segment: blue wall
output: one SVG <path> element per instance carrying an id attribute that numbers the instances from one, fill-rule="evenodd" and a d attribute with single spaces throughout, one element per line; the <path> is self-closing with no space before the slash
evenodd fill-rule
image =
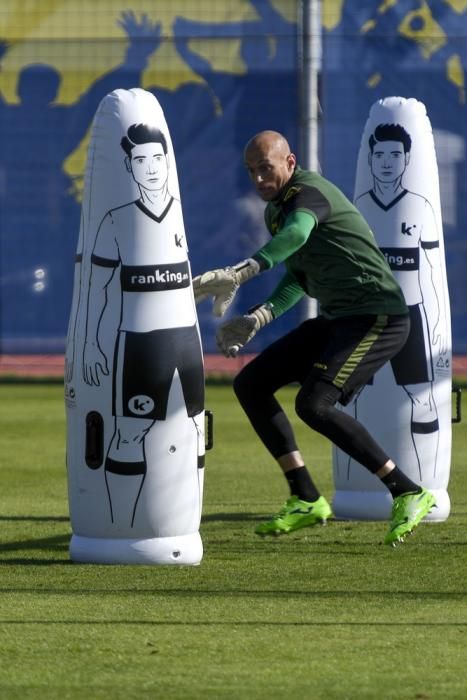
<path id="1" fill-rule="evenodd" d="M 253 19 L 218 22 L 172 17 L 170 31 L 162 32 L 155 7 L 150 21 L 129 15 L 108 20 L 109 30 L 122 25 L 128 40 L 120 62 L 91 83 L 72 102 L 62 103 L 56 98 L 61 81 L 67 77 L 66 67 L 57 70 L 57 61 L 37 63 L 34 56 L 18 70 L 15 102 L 0 95 L 0 352 L 63 352 L 71 299 L 74 254 L 79 228 L 80 206 L 75 183 L 64 165 L 84 138 L 101 98 L 113 89 L 141 85 L 155 93 L 164 108 L 175 148 L 193 274 L 235 262 L 253 253 L 268 238 L 262 222 L 263 203 L 253 194 L 242 164 L 242 149 L 249 138 L 263 128 L 284 131 L 300 160 L 300 80 L 297 23 L 284 17 L 270 0 L 251 0 Z M 456 2 L 412 2 L 401 0 L 390 8 L 379 2 L 346 1 L 338 18 L 323 15 L 323 64 L 321 80 L 321 171 L 352 197 L 357 155 L 363 128 L 373 101 L 391 95 L 415 97 L 425 103 L 435 134 L 440 166 L 444 227 L 453 327 L 453 352 L 467 354 L 467 238 L 464 227 L 467 211 L 465 148 L 467 124 L 463 79 L 467 58 L 467 12 L 455 10 Z M 156 79 L 148 86 L 143 80 L 149 61 L 155 60 L 167 42 L 192 79 L 182 79 L 172 90 Z M 260 276 L 241 289 L 232 312 L 242 312 L 268 295 L 280 276 L 280 270 Z M 303 315 L 304 307 L 298 307 L 260 333 L 250 346 L 253 352 L 296 324 Z M 209 40 L 219 54 L 234 44 L 243 69 L 219 67 L 192 39 Z M 215 352 L 215 321 L 206 302 L 198 308 L 205 352 Z M 5 65 L 14 47 L 4 42 L 0 47 Z"/>

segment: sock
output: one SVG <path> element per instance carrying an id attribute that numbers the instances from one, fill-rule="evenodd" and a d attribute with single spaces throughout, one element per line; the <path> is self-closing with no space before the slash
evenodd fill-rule
<path id="1" fill-rule="evenodd" d="M 411 480 L 396 466 L 390 473 L 381 479 L 382 483 L 388 488 L 394 498 L 407 493 L 420 493 L 423 489 Z"/>
<path id="2" fill-rule="evenodd" d="M 285 472 L 285 476 L 289 484 L 291 495 L 296 495 L 301 500 L 311 502 L 316 500 L 321 496 L 315 485 L 306 467 L 302 466 Z"/>

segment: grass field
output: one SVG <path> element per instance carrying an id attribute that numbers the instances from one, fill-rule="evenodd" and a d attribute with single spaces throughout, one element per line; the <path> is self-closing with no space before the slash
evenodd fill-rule
<path id="1" fill-rule="evenodd" d="M 465 422 L 453 427 L 453 454 L 451 484 L 452 516 L 444 523 L 422 525 L 406 544 L 394 550 L 381 544 L 387 524 L 337 522 L 277 540 L 265 541 L 252 534 L 256 522 L 277 508 L 287 495 L 283 479 L 251 432 L 228 386 L 207 386 L 207 405 L 215 414 L 215 449 L 208 455 L 202 530 L 205 553 L 201 567 L 148 567 L 79 565 L 70 563 L 67 550 L 70 536 L 65 467 L 65 421 L 61 385 L 20 385 L 0 385 L 0 491 L 1 495 L 0 700 L 135 699 L 271 699 L 288 697 L 315 700 L 377 699 L 467 699 L 467 431 Z M 325 496 L 332 498 L 333 491 L 329 443 L 296 422 L 301 448 Z M 280 396 L 291 412 L 293 394 L 288 388 Z"/>

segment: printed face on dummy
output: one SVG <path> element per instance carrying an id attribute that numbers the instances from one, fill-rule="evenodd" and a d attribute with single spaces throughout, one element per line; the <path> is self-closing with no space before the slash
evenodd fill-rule
<path id="1" fill-rule="evenodd" d="M 369 158 L 371 171 L 375 178 L 381 182 L 392 182 L 403 175 L 408 162 L 409 154 L 405 154 L 402 142 L 396 141 L 382 141 L 376 143 Z"/>
<path id="2" fill-rule="evenodd" d="M 285 186 L 293 174 L 296 163 L 296 159 L 294 155 L 290 153 L 286 154 L 279 149 L 269 149 L 253 148 L 246 152 L 245 161 L 245 165 L 247 169 L 251 180 L 254 185 L 257 192 L 264 201 L 270 201 L 276 198 L 280 192 Z"/>
<path id="3" fill-rule="evenodd" d="M 137 184 L 143 188 L 151 191 L 163 189 L 167 182 L 168 178 L 168 158 L 164 152 L 162 144 L 158 143 L 144 143 L 146 144 L 135 145 L 132 151 L 130 165 L 133 177 Z"/>

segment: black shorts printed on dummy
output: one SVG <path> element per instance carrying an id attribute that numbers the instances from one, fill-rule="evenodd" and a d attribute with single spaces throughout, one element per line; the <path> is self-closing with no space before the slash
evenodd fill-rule
<path id="1" fill-rule="evenodd" d="M 427 321 L 424 309 L 421 305 L 408 306 L 410 319 L 410 331 L 406 343 L 402 348 L 390 361 L 396 384 L 400 386 L 405 386 L 413 384 L 419 384 L 433 381 L 433 372 L 431 346 Z M 369 386 L 373 384 L 373 378 L 368 381 Z"/>
<path id="2" fill-rule="evenodd" d="M 391 363 L 397 385 L 406 385 L 424 383 L 433 381 L 433 367 L 431 349 L 431 345 L 427 321 L 424 308 L 420 305 L 409 306 L 409 311 L 411 322 L 410 332 L 406 343 L 399 353 L 391 360 Z"/>
<path id="3" fill-rule="evenodd" d="M 198 415 L 204 408 L 204 377 L 202 353 L 197 326 L 157 330 L 145 333 L 123 331 L 119 333 L 114 364 L 113 395 L 113 415 L 162 420 L 166 418 L 168 399 L 175 371 L 178 371 L 188 416 Z"/>
<path id="4" fill-rule="evenodd" d="M 410 325 L 409 316 L 365 315 L 329 320 L 323 319 L 320 349 L 314 361 L 307 383 L 314 379 L 321 380 L 331 384 L 342 391 L 339 401 L 342 405 L 348 404 L 359 389 L 367 383 L 374 374 L 379 369 L 399 351 L 406 341 Z"/>

